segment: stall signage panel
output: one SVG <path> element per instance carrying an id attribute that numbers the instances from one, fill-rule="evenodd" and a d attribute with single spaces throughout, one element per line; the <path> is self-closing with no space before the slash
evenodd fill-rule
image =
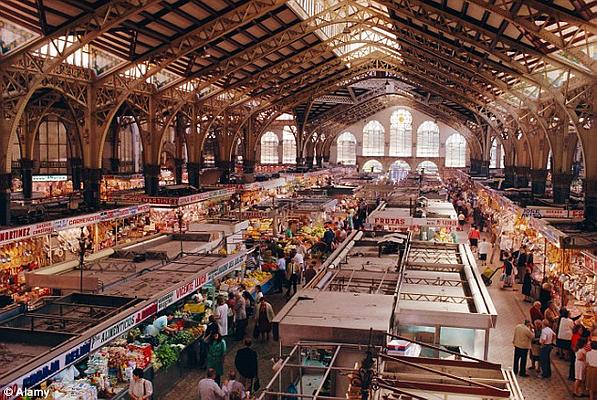
<path id="1" fill-rule="evenodd" d="M 373 226 L 381 225 L 393 228 L 406 228 L 414 226 L 444 227 L 456 227 L 458 223 L 456 219 L 442 218 L 423 218 L 401 217 L 374 217 L 372 223 Z"/>
<path id="2" fill-rule="evenodd" d="M 67 176 L 65 175 L 35 175 L 33 176 L 32 177 L 32 182 L 50 182 L 67 181 Z"/>
<path id="3" fill-rule="evenodd" d="M 556 219 L 560 218 L 565 219 L 565 218 L 580 219 L 584 219 L 584 210 L 569 210 L 558 208 L 544 208 L 534 207 L 532 208 L 525 208 L 523 211 L 523 217 L 543 218 Z"/>
<path id="4" fill-rule="evenodd" d="M 249 219 L 255 219 L 270 218 L 272 214 L 270 210 L 270 212 L 260 211 L 242 211 L 244 212 L 240 213 L 240 218 L 244 220 Z M 227 216 L 227 217 L 232 218 L 239 218 L 239 213 L 237 212 L 229 212 Z"/>
<path id="5" fill-rule="evenodd" d="M 88 355 L 91 351 L 91 338 L 75 348 L 68 351 L 47 362 L 36 369 L 32 371 L 0 389 L 0 400 L 10 400 L 17 397 L 18 389 L 25 389 L 32 388 L 56 374 L 69 365 L 79 360 Z"/>
<path id="6" fill-rule="evenodd" d="M 585 268 L 595 273 L 597 272 L 597 257 L 591 254 L 585 252 L 581 253 L 583 254 L 584 264 Z"/>

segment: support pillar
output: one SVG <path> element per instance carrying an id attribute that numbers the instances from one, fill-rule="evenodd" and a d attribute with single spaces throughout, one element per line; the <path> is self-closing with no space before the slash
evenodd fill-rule
<path id="1" fill-rule="evenodd" d="M 174 159 L 175 171 L 175 176 L 176 184 L 178 185 L 182 184 L 183 178 L 183 168 L 184 160 L 182 159 L 176 158 Z"/>
<path id="2" fill-rule="evenodd" d="M 306 161 L 304 157 L 298 156 L 297 155 L 296 161 L 296 165 L 299 166 L 304 166 Z"/>
<path id="3" fill-rule="evenodd" d="M 527 188 L 529 184 L 529 168 L 527 167 L 515 167 L 515 171 L 514 169 L 515 174 L 514 181 L 515 187 L 520 188 Z"/>
<path id="4" fill-rule="evenodd" d="M 89 208 L 96 209 L 100 209 L 100 189 L 102 174 L 101 168 L 83 168 L 84 188 L 84 200 L 86 204 Z"/>
<path id="5" fill-rule="evenodd" d="M 316 163 L 318 167 L 323 167 L 323 156 L 318 155 L 316 158 Z"/>
<path id="6" fill-rule="evenodd" d="M 71 173 L 71 177 L 73 185 L 73 191 L 80 191 L 82 187 L 82 174 L 83 164 L 81 158 L 72 158 L 68 160 L 70 164 Z"/>
<path id="7" fill-rule="evenodd" d="M 247 183 L 249 183 L 254 182 L 255 164 L 256 164 L 254 160 L 244 159 L 243 160 L 243 181 Z"/>
<path id="8" fill-rule="evenodd" d="M 515 167 L 513 166 L 505 166 L 504 169 L 504 173 L 505 177 L 504 186 L 507 187 L 513 187 L 515 182 Z"/>
<path id="9" fill-rule="evenodd" d="M 221 171 L 222 172 L 220 180 L 220 183 L 229 183 L 230 179 L 230 176 L 234 169 L 234 162 L 232 161 L 219 161 L 218 163 L 218 167 Z"/>
<path id="10" fill-rule="evenodd" d="M 324 165 L 329 165 L 330 160 L 330 156 L 329 154 L 325 154 L 323 157 L 323 161 Z"/>
<path id="11" fill-rule="evenodd" d="M 306 160 L 305 160 L 307 168 L 310 169 L 312 169 L 314 165 L 314 157 L 312 156 L 307 156 Z"/>
<path id="12" fill-rule="evenodd" d="M 10 224 L 11 220 L 11 215 L 10 208 L 11 200 L 12 178 L 12 173 L 4 173 L 0 175 L 0 226 L 5 226 Z"/>
<path id="13" fill-rule="evenodd" d="M 544 196 L 546 188 L 546 183 L 548 171 L 545 169 L 531 169 L 530 171 L 531 183 L 531 187 L 533 196 L 540 197 Z"/>
<path id="14" fill-rule="evenodd" d="M 23 199 L 31 199 L 32 195 L 32 178 L 33 164 L 33 160 L 27 159 L 21 159 L 20 161 L 21 171 L 21 175 L 23 191 Z"/>
<path id="15" fill-rule="evenodd" d="M 565 203 L 569 200 L 570 194 L 570 187 L 572 180 L 572 173 L 560 173 L 554 172 L 552 176 L 553 198 L 554 203 L 561 204 Z"/>
<path id="16" fill-rule="evenodd" d="M 187 162 L 187 169 L 189 185 L 194 186 L 192 187 L 199 188 L 200 186 L 200 181 L 201 163 L 189 162 Z"/>
<path id="17" fill-rule="evenodd" d="M 115 174 L 119 172 L 120 168 L 120 159 L 118 158 L 110 158 L 110 171 Z"/>
<path id="18" fill-rule="evenodd" d="M 143 168 L 144 177 L 145 183 L 145 193 L 150 196 L 157 196 L 159 189 L 159 178 L 161 170 L 160 165 L 154 165 L 146 164 Z"/>
<path id="19" fill-rule="evenodd" d="M 585 181 L 585 220 L 597 225 L 597 179 L 588 179 L 588 177 Z"/>
<path id="20" fill-rule="evenodd" d="M 481 176 L 488 177 L 489 175 L 489 166 L 490 162 L 488 161 L 481 160 L 480 163 L 480 170 L 479 172 Z"/>
<path id="21" fill-rule="evenodd" d="M 478 175 L 480 172 L 480 160 L 475 159 L 471 159 L 470 170 L 470 175 Z"/>

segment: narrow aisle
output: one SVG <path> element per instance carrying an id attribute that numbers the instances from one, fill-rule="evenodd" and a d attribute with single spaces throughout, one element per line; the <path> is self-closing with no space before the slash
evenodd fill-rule
<path id="1" fill-rule="evenodd" d="M 500 272 L 493 277 L 493 283 L 488 289 L 498 313 L 497 325 L 490 335 L 489 356 L 489 361 L 498 363 L 507 368 L 512 368 L 513 364 L 514 349 L 512 343 L 514 327 L 529 317 L 530 303 L 526 303 L 522 300 L 523 296 L 520 291 L 521 285 L 516 284 L 513 290 L 504 290 L 500 288 L 499 281 Z M 518 381 L 526 400 L 557 400 L 574 399 L 572 391 L 572 383 L 567 380 L 568 364 L 558 359 L 554 350 L 552 354 L 552 377 L 548 379 L 542 379 L 536 375 L 535 370 L 529 370 L 530 359 L 527 363 L 527 371 L 528 377 L 518 377 Z M 459 243 L 466 243 L 468 228 L 463 232 L 458 232 Z M 496 255 L 493 268 L 502 266 Z M 478 269 L 480 273 L 486 268 L 479 264 Z M 489 234 L 482 235 L 489 240 Z"/>

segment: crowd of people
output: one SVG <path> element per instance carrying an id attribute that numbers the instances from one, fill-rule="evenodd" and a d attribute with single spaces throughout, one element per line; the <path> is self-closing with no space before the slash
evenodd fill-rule
<path id="1" fill-rule="evenodd" d="M 549 282 L 544 282 L 539 286 L 538 300 L 533 302 L 532 288 L 533 284 L 531 275 L 534 267 L 534 257 L 533 250 L 528 248 L 513 234 L 504 232 L 497 234 L 497 226 L 490 215 L 485 215 L 480 208 L 473 190 L 469 185 L 454 180 L 448 185 L 449 195 L 458 214 L 459 230 L 465 230 L 467 223 L 471 224 L 468 233 L 468 239 L 472 250 L 477 252 L 481 266 L 496 264 L 500 275 L 500 288 L 518 290 L 516 283 L 520 286 L 524 301 L 533 303 L 529 310 L 529 318 L 515 327 L 513 332 L 514 360 L 513 372 L 521 377 L 527 377 L 527 365 L 530 359 L 529 370 L 533 370 L 537 376 L 547 380 L 552 375 L 552 351 L 556 348 L 556 357 L 569 362 L 568 379 L 573 382 L 573 392 L 575 397 L 589 396 L 591 400 L 597 397 L 597 341 L 592 341 L 593 331 L 581 324 L 580 315 L 573 318 L 565 307 L 559 308 L 553 300 L 553 285 Z M 481 234 L 485 229 L 486 235 Z"/>

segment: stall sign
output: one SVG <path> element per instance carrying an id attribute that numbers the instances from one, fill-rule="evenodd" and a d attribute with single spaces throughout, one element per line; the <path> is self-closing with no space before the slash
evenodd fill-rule
<path id="1" fill-rule="evenodd" d="M 240 255 L 240 256 L 228 261 L 217 268 L 211 271 L 184 283 L 173 291 L 165 295 L 158 300 L 158 312 L 163 310 L 169 306 L 188 296 L 192 293 L 201 288 L 202 286 L 216 278 L 227 273 L 241 263 L 244 259 L 244 253 Z"/>
<path id="2" fill-rule="evenodd" d="M 272 212 L 271 211 L 267 212 L 263 211 L 244 211 L 240 213 L 240 219 L 245 220 L 252 219 L 256 219 L 271 218 L 272 214 Z M 228 213 L 227 217 L 232 218 L 239 218 L 239 213 L 237 212 L 232 211 Z"/>
<path id="3" fill-rule="evenodd" d="M 523 210 L 523 217 L 543 218 L 554 219 L 565 219 L 569 218 L 574 219 L 584 219 L 584 210 L 567 210 L 562 208 L 544 207 L 528 207 Z"/>
<path id="4" fill-rule="evenodd" d="M 0 400 L 10 400 L 18 397 L 19 389 L 22 390 L 32 388 L 55 375 L 69 365 L 79 360 L 88 355 L 91 351 L 91 338 L 75 347 L 40 366 L 35 370 L 28 373 L 0 389 Z"/>
<path id="5" fill-rule="evenodd" d="M 32 176 L 32 182 L 52 182 L 67 181 L 67 175 L 36 175 Z"/>
<path id="6" fill-rule="evenodd" d="M 103 331 L 93 336 L 91 340 L 91 351 L 95 351 L 118 336 L 126 332 L 132 328 L 158 312 L 158 302 L 151 302 L 142 309 L 134 312 L 123 319 L 117 322 Z"/>
<path id="7" fill-rule="evenodd" d="M 583 259 L 585 268 L 594 273 L 597 273 L 597 256 L 591 254 L 586 252 L 582 252 L 583 255 Z"/>

